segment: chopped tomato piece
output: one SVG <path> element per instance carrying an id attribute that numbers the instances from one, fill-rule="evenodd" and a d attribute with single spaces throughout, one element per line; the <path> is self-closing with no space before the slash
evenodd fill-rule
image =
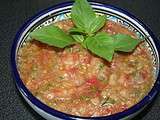
<path id="1" fill-rule="evenodd" d="M 87 83 L 92 85 L 97 83 L 98 81 L 96 76 L 93 76 L 93 77 L 87 80 Z"/>

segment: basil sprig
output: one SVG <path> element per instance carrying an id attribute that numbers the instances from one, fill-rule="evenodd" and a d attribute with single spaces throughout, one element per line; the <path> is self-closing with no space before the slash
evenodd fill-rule
<path id="1" fill-rule="evenodd" d="M 126 52 L 132 52 L 135 48 L 141 41 L 141 40 L 133 38 L 131 36 L 123 34 L 110 35 L 104 32 L 100 32 L 100 29 L 104 26 L 106 22 L 106 18 L 104 15 L 100 16 L 96 15 L 89 3 L 85 0 L 76 0 L 74 4 L 73 5 L 71 12 L 71 17 L 73 22 L 75 26 L 72 28 L 66 33 L 64 31 L 57 27 L 53 25 L 46 26 L 36 30 L 30 33 L 31 38 L 35 39 L 43 43 L 45 43 L 49 45 L 61 48 L 63 48 L 67 46 L 79 43 L 80 44 L 85 48 L 89 50 L 93 53 L 109 61 L 112 61 L 115 52 L 119 51 Z"/>

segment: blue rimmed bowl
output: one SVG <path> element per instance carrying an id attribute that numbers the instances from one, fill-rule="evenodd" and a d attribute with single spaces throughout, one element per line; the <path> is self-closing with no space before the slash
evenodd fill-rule
<path id="1" fill-rule="evenodd" d="M 32 94 L 26 87 L 23 83 L 20 77 L 17 66 L 17 54 L 19 49 L 27 40 L 29 33 L 35 29 L 44 26 L 51 24 L 55 22 L 70 18 L 70 13 L 73 2 L 68 2 L 51 7 L 41 12 L 34 16 L 22 26 L 16 35 L 12 46 L 11 55 L 11 65 L 12 69 L 15 79 L 18 90 L 19 90 L 23 97 L 30 106 L 38 113 L 43 117 L 46 119 L 50 120 L 57 119 L 106 119 L 113 120 L 124 119 L 128 119 L 132 118 L 147 106 L 153 99 L 157 94 L 160 89 L 159 64 L 160 65 L 159 61 L 160 43 L 156 38 L 150 29 L 139 20 L 129 13 L 123 10 L 110 5 L 106 5 L 98 3 L 91 3 L 92 7 L 93 7 L 97 14 L 106 14 L 106 19 L 108 19 L 117 23 L 118 23 L 132 31 L 136 33 L 137 37 L 145 39 L 145 43 L 148 49 L 152 56 L 152 61 L 154 69 L 153 74 L 154 72 L 155 81 L 154 85 L 150 91 L 140 102 L 136 104 L 132 107 L 122 112 L 117 113 L 109 116 L 97 117 L 82 117 L 71 115 L 61 112 L 58 111 L 51 108 L 40 101 L 34 96 Z"/>

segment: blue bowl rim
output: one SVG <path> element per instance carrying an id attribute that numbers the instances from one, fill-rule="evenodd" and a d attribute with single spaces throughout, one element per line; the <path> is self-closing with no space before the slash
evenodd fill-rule
<path id="1" fill-rule="evenodd" d="M 13 41 L 12 47 L 11 50 L 11 60 L 10 58 L 12 72 L 15 78 L 17 87 L 22 93 L 26 97 L 30 100 L 32 104 L 41 109 L 47 113 L 53 116 L 64 119 L 74 119 L 78 118 L 83 119 L 110 119 L 115 120 L 123 118 L 133 114 L 140 110 L 146 105 L 150 103 L 157 94 L 160 89 L 160 77 L 159 73 L 156 81 L 153 87 L 149 93 L 138 103 L 136 104 L 132 107 L 122 112 L 117 113 L 109 116 L 95 117 L 83 117 L 72 115 L 67 114 L 53 109 L 43 103 L 35 97 L 32 94 L 25 86 L 20 78 L 17 68 L 16 63 L 16 50 L 18 43 L 20 37 L 24 31 L 30 24 L 31 23 L 38 18 L 43 15 L 50 11 L 67 6 L 69 6 L 73 4 L 73 2 L 66 2 L 56 5 L 50 7 L 41 11 L 32 17 L 26 22 L 24 23 L 17 33 Z M 151 30 L 140 20 L 133 15 L 126 11 L 120 8 L 116 7 L 112 5 L 107 4 L 103 4 L 96 2 L 91 2 L 92 5 L 96 5 L 96 6 L 109 8 L 120 12 L 127 15 L 128 16 L 133 19 L 141 25 L 150 35 L 152 37 L 158 51 L 159 54 L 160 52 L 160 43 Z"/>

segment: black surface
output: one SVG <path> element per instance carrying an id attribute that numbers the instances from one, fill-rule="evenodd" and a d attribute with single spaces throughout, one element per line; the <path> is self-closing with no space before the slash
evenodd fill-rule
<path id="1" fill-rule="evenodd" d="M 28 18 L 32 16 L 36 13 L 46 8 L 55 4 L 63 2 L 69 0 L 1 0 L 0 3 L 0 120 L 43 120 L 40 116 L 31 109 L 27 103 L 23 100 L 15 86 L 15 84 L 14 80 L 11 75 L 10 64 L 9 64 L 11 44 L 16 33 L 19 28 Z M 155 35 L 159 37 L 160 33 L 160 1 L 158 0 L 96 0 L 94 1 L 99 1 L 104 3 L 108 3 L 124 9 L 127 10 L 136 16 L 140 19 L 151 28 Z M 160 120 L 160 94 L 159 94 L 149 107 L 137 116 L 134 120 Z"/>

